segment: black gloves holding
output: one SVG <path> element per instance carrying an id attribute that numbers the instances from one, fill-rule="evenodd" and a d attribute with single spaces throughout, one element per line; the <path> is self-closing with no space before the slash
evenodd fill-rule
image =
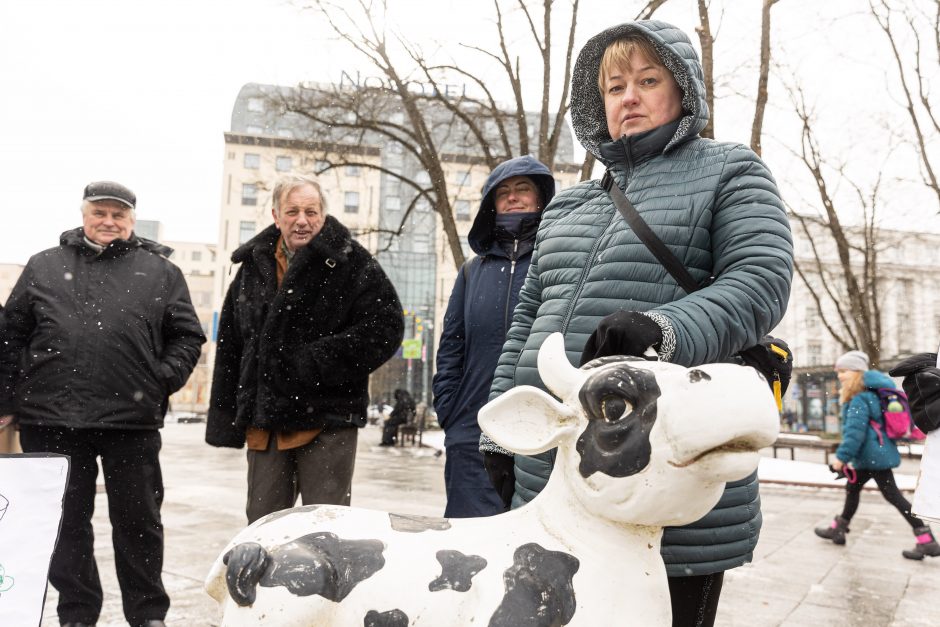
<path id="1" fill-rule="evenodd" d="M 904 377 L 902 384 L 904 390 L 908 398 L 913 419 L 918 428 L 925 433 L 940 428 L 940 368 L 936 367 L 937 353 L 921 353 L 903 360 L 894 368 L 889 371 L 889 375 L 895 377 Z"/>
<path id="2" fill-rule="evenodd" d="M 484 461 L 484 465 L 490 480 L 496 491 L 499 495 L 506 509 L 508 510 L 515 488 L 514 457 L 487 451 L 483 453 Z"/>
<path id="3" fill-rule="evenodd" d="M 621 310 L 603 318 L 596 329 L 589 338 L 583 350 L 580 365 L 597 358 L 611 355 L 642 356 L 651 347 L 658 349 L 663 338 L 662 332 L 658 324 L 649 317 L 638 312 Z"/>
<path id="4" fill-rule="evenodd" d="M 753 367 L 765 377 L 772 387 L 775 379 L 775 373 L 779 378 L 781 386 L 780 393 L 785 394 L 792 376 L 793 360 L 792 353 L 788 345 L 784 340 L 767 335 L 765 335 L 758 344 L 741 351 L 736 355 L 744 365 Z"/>

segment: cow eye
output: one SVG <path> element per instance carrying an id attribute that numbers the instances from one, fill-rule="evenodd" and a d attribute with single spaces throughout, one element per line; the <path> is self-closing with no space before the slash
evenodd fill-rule
<path id="1" fill-rule="evenodd" d="M 604 419 L 609 422 L 613 422 L 618 421 L 627 415 L 632 409 L 632 406 L 621 397 L 612 395 L 604 397 L 601 404 L 601 408 Z"/>

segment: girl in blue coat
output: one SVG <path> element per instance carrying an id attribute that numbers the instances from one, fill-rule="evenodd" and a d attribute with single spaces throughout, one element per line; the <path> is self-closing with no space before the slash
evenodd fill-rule
<path id="1" fill-rule="evenodd" d="M 498 360 L 527 271 L 542 210 L 554 196 L 555 180 L 547 167 L 530 155 L 506 160 L 493 169 L 484 187 L 480 208 L 468 236 L 469 244 L 477 256 L 465 263 L 459 272 L 446 310 L 433 383 L 434 405 L 438 420 L 445 432 L 445 483 L 447 498 L 445 517 L 487 516 L 505 511 L 511 491 L 506 496 L 497 493 L 488 477 L 478 445 L 481 433 L 477 420 L 477 411 L 486 403 Z M 512 473 L 511 461 L 503 472 Z"/>
<path id="2" fill-rule="evenodd" d="M 885 374 L 876 370 L 869 370 L 869 359 L 866 353 L 856 350 L 843 355 L 835 362 L 835 369 L 840 383 L 841 421 L 843 439 L 836 452 L 836 459 L 832 465 L 834 471 L 842 471 L 847 467 L 855 471 L 847 473 L 846 496 L 843 512 L 827 527 L 815 528 L 815 534 L 840 545 L 845 544 L 845 535 L 849 530 L 849 524 L 858 508 L 862 487 L 873 478 L 884 498 L 898 510 L 912 528 L 917 541 L 913 550 L 901 552 L 906 559 L 922 560 L 926 556 L 940 556 L 940 547 L 925 522 L 911 513 L 911 506 L 898 489 L 892 470 L 900 465 L 900 456 L 894 442 L 885 435 L 885 424 L 880 400 L 876 390 L 880 388 L 895 388 L 894 382 Z"/>

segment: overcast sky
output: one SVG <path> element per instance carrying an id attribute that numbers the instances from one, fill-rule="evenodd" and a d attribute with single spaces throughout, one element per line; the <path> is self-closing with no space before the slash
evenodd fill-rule
<path id="1" fill-rule="evenodd" d="M 165 240 L 216 241 L 224 141 L 236 92 L 246 82 L 292 84 L 302 80 L 337 81 L 342 70 L 355 70 L 359 61 L 329 38 L 323 23 L 283 2 L 267 0 L 4 0 L 0 7 L 0 165 L 5 204 L 0 232 L 0 262 L 24 263 L 31 254 L 56 244 L 60 232 L 80 224 L 79 208 L 83 186 L 92 180 L 115 179 L 131 187 L 138 195 L 138 218 L 163 221 Z M 778 25 L 794 24 L 786 33 L 787 63 L 799 68 L 806 60 L 830 88 L 818 105 L 838 119 L 833 132 L 851 116 L 830 98 L 841 97 L 852 103 L 850 112 L 876 124 L 870 107 L 885 107 L 885 71 L 871 68 L 870 57 L 879 47 L 866 44 L 863 50 L 834 52 L 832 46 L 847 48 L 850 40 L 876 39 L 857 16 L 837 22 L 845 32 L 831 32 L 832 25 L 805 19 L 810 0 L 785 0 L 774 9 Z M 488 2 L 388 0 L 399 9 L 391 17 L 416 42 L 432 50 L 434 38 L 459 36 L 460 41 L 490 44 L 492 28 L 478 12 L 491 12 Z M 718 43 L 720 54 L 755 54 L 760 2 L 733 2 L 744 9 L 726 15 Z M 601 27 L 630 19 L 642 2 L 626 3 L 611 15 L 610 2 L 583 0 L 577 48 Z M 719 112 L 719 138 L 748 142 L 750 103 L 743 98 L 739 115 L 732 100 Z M 672 0 L 656 16 L 672 21 L 692 34 L 696 14 L 692 0 Z M 789 172 L 770 146 L 767 153 L 778 179 Z M 789 133 L 789 122 L 773 122 L 770 134 Z M 535 80 L 540 70 L 536 64 L 529 73 Z M 848 77 L 862 74 L 861 85 Z M 833 0 L 829 5 L 845 5 L 847 0 Z M 783 113 L 770 110 L 770 120 Z"/>

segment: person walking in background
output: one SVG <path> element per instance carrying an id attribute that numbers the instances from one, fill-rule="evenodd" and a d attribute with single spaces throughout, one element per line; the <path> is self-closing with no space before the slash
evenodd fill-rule
<path id="1" fill-rule="evenodd" d="M 519 385 L 543 386 L 537 372 L 537 353 L 544 339 L 553 332 L 563 332 L 569 361 L 590 366 L 591 360 L 608 355 L 643 356 L 653 349 L 661 360 L 688 366 L 731 360 L 737 351 L 754 346 L 781 320 L 788 302 L 793 271 L 792 240 L 786 213 L 772 176 L 762 161 L 746 146 L 698 137 L 708 121 L 702 67 L 687 36 L 674 26 L 658 21 L 638 21 L 611 27 L 590 39 L 579 54 L 572 79 L 572 126 L 581 144 L 609 169 L 609 179 L 584 182 L 559 193 L 545 209 L 530 266 L 494 378 L 491 398 Z M 674 625 L 708 626 L 714 624 L 724 571 L 751 561 L 762 522 L 757 475 L 728 484 L 718 506 L 690 527 L 666 528 L 660 549 L 667 569 Z M 520 507 L 543 489 L 554 463 L 554 450 L 535 456 L 515 455 L 514 481 L 509 473 L 494 472 L 499 493 L 514 492 L 512 507 Z M 624 193 L 641 217 L 702 288 L 687 294 L 619 213 L 613 198 Z M 501 455 L 512 455 L 484 438 L 480 442 L 490 468 Z"/>
<path id="2" fill-rule="evenodd" d="M 898 510 L 913 530 L 916 540 L 914 549 L 901 551 L 907 559 L 921 560 L 926 556 L 940 556 L 940 547 L 925 522 L 911 513 L 911 505 L 898 489 L 892 469 L 900 466 L 900 455 L 893 441 L 887 437 L 881 402 L 876 390 L 880 388 L 895 388 L 894 382 L 885 373 L 869 369 L 869 359 L 866 353 L 854 349 L 835 360 L 835 369 L 840 385 L 842 442 L 836 451 L 832 469 L 847 476 L 845 503 L 841 515 L 836 516 L 830 525 L 814 529 L 816 535 L 839 545 L 845 544 L 850 523 L 858 508 L 862 489 L 869 480 L 874 479 L 883 497 Z"/>
<path id="3" fill-rule="evenodd" d="M 270 513 L 294 506 L 299 494 L 304 504 L 350 504 L 358 429 L 367 424 L 368 376 L 397 352 L 404 333 L 403 311 L 394 287 L 375 258 L 352 237 L 348 229 L 327 212 L 320 185 L 313 179 L 292 175 L 278 180 L 271 194 L 274 223 L 236 250 L 231 261 L 241 265 L 227 292 L 222 309 L 205 439 L 210 445 L 248 449 L 247 501 L 246 510 L 249 524 Z"/>
<path id="4" fill-rule="evenodd" d="M 397 430 L 400 425 L 408 424 L 414 421 L 416 414 L 416 404 L 409 392 L 404 389 L 396 389 L 394 392 L 394 405 L 388 419 L 384 422 L 382 438 L 380 442 L 380 446 L 391 446 L 395 444 L 397 440 Z"/>
<path id="5" fill-rule="evenodd" d="M 555 195 L 555 180 L 547 167 L 532 156 L 522 156 L 505 161 L 493 169 L 484 186 L 480 206 L 468 236 L 469 245 L 477 256 L 465 262 L 459 271 L 446 310 L 437 355 L 433 384 L 434 404 L 438 421 L 445 432 L 445 484 L 447 499 L 444 515 L 448 517 L 473 517 L 497 514 L 507 509 L 512 492 L 497 493 L 487 475 L 479 445 L 481 432 L 477 420 L 477 412 L 486 403 L 496 366 L 529 265 L 542 210 Z M 501 456 L 494 465 L 494 473 L 509 474 L 513 472 L 512 459 Z"/>
<path id="6" fill-rule="evenodd" d="M 58 616 L 64 626 L 95 625 L 102 608 L 102 590 L 94 554 L 93 518 L 99 457 L 107 492 L 116 570 L 126 618 L 131 626 L 162 627 L 170 602 L 162 581 L 164 538 L 160 512 L 164 490 L 159 458 L 162 428 L 170 394 L 183 387 L 198 360 L 204 336 L 181 271 L 166 259 L 172 249 L 134 235 L 136 196 L 122 184 L 102 180 L 86 186 L 81 207 L 83 226 L 61 234 L 60 245 L 33 256 L 25 267 L 4 308 L 0 356 L 0 416 L 13 416 L 19 425 L 22 450 L 27 453 L 52 452 L 71 457 L 59 538 L 51 563 L 49 580 L 59 593 Z"/>

